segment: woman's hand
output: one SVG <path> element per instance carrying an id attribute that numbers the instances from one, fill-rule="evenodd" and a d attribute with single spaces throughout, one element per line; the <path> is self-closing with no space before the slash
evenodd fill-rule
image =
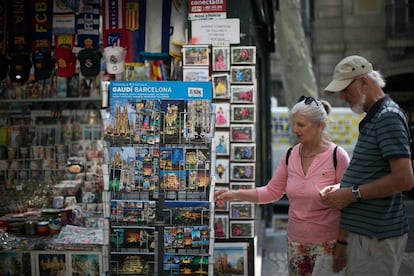
<path id="1" fill-rule="evenodd" d="M 323 196 L 328 193 L 331 192 L 332 192 L 340 188 L 340 184 L 338 182 L 337 184 L 331 185 L 325 187 L 319 191 L 320 195 Z"/>
<path id="2" fill-rule="evenodd" d="M 214 196 L 216 203 L 219 207 L 224 207 L 226 201 L 230 201 L 235 200 L 235 196 L 234 198 L 235 192 L 232 190 L 222 189 L 218 189 L 220 190 L 215 191 Z"/>

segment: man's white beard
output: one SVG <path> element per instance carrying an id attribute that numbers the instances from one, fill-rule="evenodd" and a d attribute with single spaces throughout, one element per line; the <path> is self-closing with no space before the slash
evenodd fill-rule
<path id="1" fill-rule="evenodd" d="M 351 107 L 351 109 L 354 113 L 359 114 L 363 114 L 365 112 L 364 109 L 364 105 L 366 101 L 366 95 L 364 94 L 362 94 L 360 98 L 360 99 L 359 103 L 356 104 Z"/>

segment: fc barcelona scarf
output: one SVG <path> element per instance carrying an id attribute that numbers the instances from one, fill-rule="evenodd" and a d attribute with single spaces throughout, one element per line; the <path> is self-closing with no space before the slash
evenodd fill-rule
<path id="1" fill-rule="evenodd" d="M 32 60 L 34 67 L 35 80 L 44 80 L 50 78 L 53 68 L 54 63 L 51 56 L 52 40 L 52 34 L 53 0 L 32 0 L 31 3 L 31 42 Z"/>
<path id="2" fill-rule="evenodd" d="M 7 16 L 7 2 L 5 1 L 1 1 L 0 4 L 0 80 L 4 80 L 7 75 L 8 71 L 8 64 L 7 60 L 5 56 L 7 44 L 7 35 L 6 28 L 7 24 L 6 20 Z M 3 85 L 1 83 L 0 88 L 0 96 L 2 93 L 3 88 L 2 90 Z"/>
<path id="3" fill-rule="evenodd" d="M 77 16 L 77 43 L 79 47 L 84 48 L 90 48 L 99 49 L 99 29 L 100 25 L 99 21 L 100 13 L 100 0 L 85 0 L 83 9 Z"/>
<path id="4" fill-rule="evenodd" d="M 31 66 L 32 66 L 30 56 L 30 34 L 29 5 L 29 0 L 20 0 L 18 1 L 10 0 L 6 3 L 9 11 L 7 20 L 8 32 L 8 52 L 10 59 L 9 76 L 11 81 L 22 84 L 26 82 L 29 78 Z"/>

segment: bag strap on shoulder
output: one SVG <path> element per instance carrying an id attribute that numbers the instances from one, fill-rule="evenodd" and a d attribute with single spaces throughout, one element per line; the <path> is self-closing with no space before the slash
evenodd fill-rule
<path id="1" fill-rule="evenodd" d="M 286 160 L 285 158 L 286 167 L 288 164 L 290 155 L 293 148 L 294 147 L 290 147 L 287 151 L 286 156 Z"/>
<path id="2" fill-rule="evenodd" d="M 335 170 L 336 170 L 337 164 L 337 151 L 338 145 L 336 145 L 333 152 L 333 162 Z M 289 147 L 291 148 L 288 148 L 286 155 L 286 160 L 285 158 L 286 167 L 288 164 L 289 158 L 291 154 L 293 147 Z"/>

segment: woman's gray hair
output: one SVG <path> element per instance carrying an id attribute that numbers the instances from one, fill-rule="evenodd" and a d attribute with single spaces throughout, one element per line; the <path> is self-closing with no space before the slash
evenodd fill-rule
<path id="1" fill-rule="evenodd" d="M 323 123 L 323 132 L 322 134 L 324 138 L 329 139 L 329 136 L 326 127 L 327 127 L 328 117 L 332 109 L 330 103 L 325 100 L 314 99 L 316 102 L 313 101 L 308 104 L 303 100 L 297 103 L 290 109 L 289 113 L 289 117 L 291 121 L 294 114 L 298 113 L 308 118 L 312 123 L 316 124 Z"/>

